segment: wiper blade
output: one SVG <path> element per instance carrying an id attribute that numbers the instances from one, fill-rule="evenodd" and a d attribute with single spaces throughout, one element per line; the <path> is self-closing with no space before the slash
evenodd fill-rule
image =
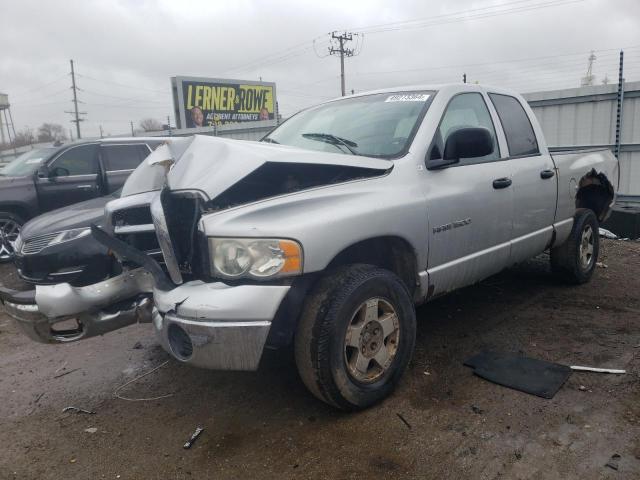
<path id="1" fill-rule="evenodd" d="M 266 137 L 261 140 L 261 142 L 277 144 L 279 144 L 281 143 L 270 138 Z"/>
<path id="2" fill-rule="evenodd" d="M 304 133 L 300 136 L 313 140 L 317 140 L 332 144 L 337 146 L 341 145 L 345 147 L 350 153 L 354 155 L 358 155 L 357 151 L 353 148 L 358 148 L 358 144 L 350 140 L 327 133 Z"/>

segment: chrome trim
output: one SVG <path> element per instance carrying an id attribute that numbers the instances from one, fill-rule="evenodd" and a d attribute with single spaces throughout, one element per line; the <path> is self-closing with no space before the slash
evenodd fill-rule
<path id="1" fill-rule="evenodd" d="M 142 225 L 136 225 L 114 226 L 114 234 L 128 234 L 135 233 L 154 232 L 155 228 L 153 224 L 146 224 Z"/>
<path id="2" fill-rule="evenodd" d="M 34 255 L 40 253 L 44 249 L 49 246 L 50 242 L 61 233 L 59 232 L 54 232 L 46 234 L 41 235 L 25 240 L 23 239 L 20 251 L 23 255 Z"/>
<path id="3" fill-rule="evenodd" d="M 40 312 L 48 318 L 53 318 L 69 316 L 106 307 L 115 303 L 135 296 L 141 293 L 151 292 L 153 287 L 153 280 L 151 274 L 140 268 L 125 272 L 117 276 L 92 285 L 81 287 L 74 287 L 67 283 L 63 283 L 52 285 L 36 285 L 36 291 L 35 300 Z"/>
<path id="4" fill-rule="evenodd" d="M 106 173 L 107 175 L 111 173 L 123 173 L 132 172 L 136 169 L 121 169 L 117 170 L 106 170 Z"/>
<path id="5" fill-rule="evenodd" d="M 73 274 L 81 273 L 85 270 L 83 269 L 79 269 L 77 270 L 73 270 L 62 272 L 49 273 L 49 276 L 55 277 L 60 276 L 70 275 Z"/>
<path id="6" fill-rule="evenodd" d="M 161 201 L 161 196 L 158 191 L 151 203 L 151 213 L 154 224 L 159 245 L 162 251 L 166 266 L 172 281 L 176 284 L 182 284 L 183 280 L 173 246 L 170 237 Z"/>

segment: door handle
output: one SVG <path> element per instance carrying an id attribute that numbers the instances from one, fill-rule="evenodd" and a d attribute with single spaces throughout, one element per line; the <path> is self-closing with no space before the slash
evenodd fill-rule
<path id="1" fill-rule="evenodd" d="M 500 178 L 493 181 L 493 188 L 496 189 L 501 189 L 509 187 L 512 183 L 512 179 L 504 177 L 506 178 Z"/>
<path id="2" fill-rule="evenodd" d="M 540 178 L 543 179 L 547 179 L 552 178 L 555 174 L 554 170 L 547 169 L 540 172 Z"/>
<path id="3" fill-rule="evenodd" d="M 79 185 L 75 188 L 82 189 L 91 189 L 95 187 L 92 185 Z"/>

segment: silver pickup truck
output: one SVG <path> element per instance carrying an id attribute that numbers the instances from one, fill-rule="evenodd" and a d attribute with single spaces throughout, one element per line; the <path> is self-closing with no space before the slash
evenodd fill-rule
<path id="1" fill-rule="evenodd" d="M 619 163 L 607 149 L 550 155 L 534 113 L 520 96 L 506 90 L 475 85 L 442 85 L 381 90 L 333 100 L 297 113 L 258 143 L 197 136 L 169 141 L 151 154 L 133 177 L 162 178 L 163 189 L 143 188 L 107 205 L 105 230 L 93 228 L 94 237 L 110 248 L 126 268 L 122 275 L 89 287 L 74 288 L 66 284 L 38 287 L 35 292 L 1 292 L 5 308 L 34 340 L 57 343 L 81 339 L 142 320 L 150 321 L 163 347 L 180 362 L 213 369 L 256 370 L 264 348 L 294 344 L 297 367 L 306 386 L 316 397 L 343 410 L 363 409 L 390 394 L 411 358 L 416 336 L 415 306 L 480 280 L 549 249 L 552 270 L 571 283 L 585 283 L 591 278 L 598 255 L 598 225 L 609 213 L 619 182 Z M 156 236 L 164 260 L 159 263 L 140 251 L 138 235 Z M 78 324 L 64 331 L 55 327 L 73 316 Z"/>

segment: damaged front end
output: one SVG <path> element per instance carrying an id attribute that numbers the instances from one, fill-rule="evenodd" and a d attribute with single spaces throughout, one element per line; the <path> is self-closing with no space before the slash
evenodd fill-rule
<path id="1" fill-rule="evenodd" d="M 6 311 L 16 322 L 24 333 L 33 340 L 43 343 L 65 343 L 93 337 L 138 322 L 143 323 L 151 321 L 153 279 L 145 269 L 136 269 L 90 286 L 74 287 L 67 283 L 52 285 L 38 285 L 35 290 L 20 292 L 2 287 L 0 289 L 0 299 Z"/>

